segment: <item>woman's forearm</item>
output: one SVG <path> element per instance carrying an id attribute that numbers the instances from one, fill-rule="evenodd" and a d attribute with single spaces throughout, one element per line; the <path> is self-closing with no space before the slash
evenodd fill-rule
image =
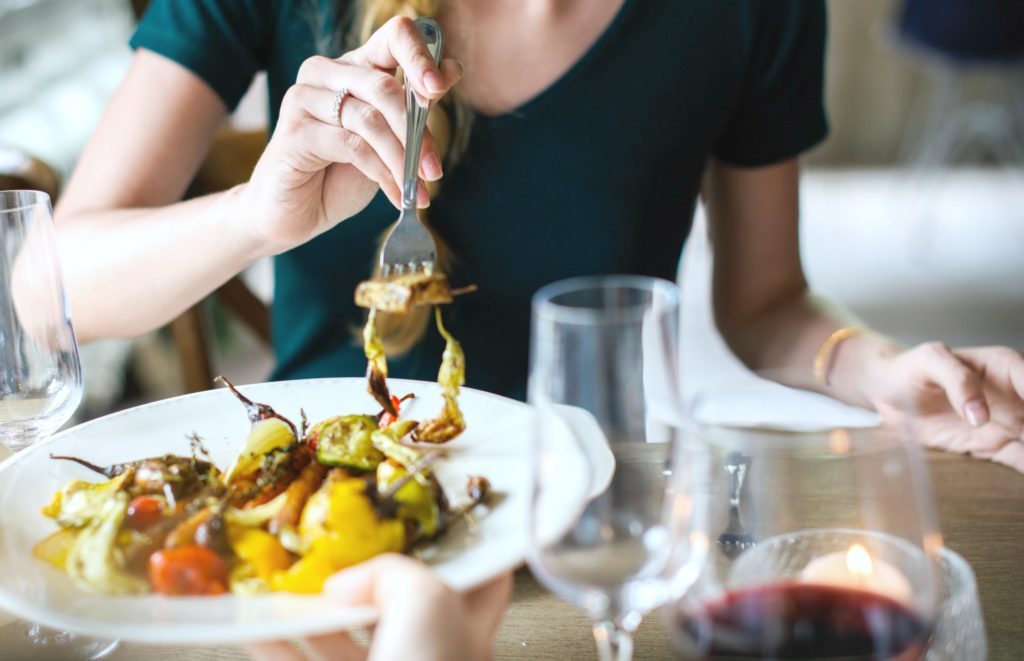
<path id="1" fill-rule="evenodd" d="M 160 208 L 92 211 L 62 216 L 58 208 L 57 233 L 64 278 L 76 332 L 81 342 L 112 337 L 132 337 L 148 332 L 165 324 L 228 280 L 265 252 L 265 245 L 245 229 L 244 211 L 238 201 L 245 185 L 224 192 Z"/>
<path id="2" fill-rule="evenodd" d="M 873 408 L 876 401 L 875 394 L 886 365 L 903 347 L 893 340 L 872 332 L 865 332 L 848 337 L 837 344 L 824 357 L 828 386 L 819 382 L 815 373 L 815 362 L 823 345 L 832 333 L 845 326 L 861 325 L 851 314 L 803 290 L 768 308 L 762 313 L 751 318 L 719 322 L 719 329 L 732 350 L 746 365 L 790 386 L 820 392 L 854 405 Z"/>

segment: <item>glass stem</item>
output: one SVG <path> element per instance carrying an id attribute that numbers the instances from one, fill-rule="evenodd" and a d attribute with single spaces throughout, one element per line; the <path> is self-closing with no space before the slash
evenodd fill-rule
<path id="1" fill-rule="evenodd" d="M 633 648 L 632 631 L 628 630 L 610 619 L 595 623 L 593 627 L 593 634 L 597 644 L 599 661 L 631 661 Z"/>

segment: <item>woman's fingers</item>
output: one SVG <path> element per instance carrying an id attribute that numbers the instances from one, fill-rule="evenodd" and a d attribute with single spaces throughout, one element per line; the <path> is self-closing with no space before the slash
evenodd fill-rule
<path id="1" fill-rule="evenodd" d="M 446 78 L 442 68 L 435 64 L 423 38 L 412 19 L 400 16 L 391 19 L 372 35 L 364 45 L 346 54 L 342 60 L 363 66 L 370 66 L 384 71 L 393 72 L 397 67 L 401 67 L 414 90 L 423 98 L 432 101 L 441 98 L 457 79 Z"/>
<path id="2" fill-rule="evenodd" d="M 295 87 L 316 89 L 320 92 L 315 99 L 303 89 L 297 91 L 301 98 L 309 97 L 308 102 L 301 104 L 307 113 L 329 124 L 336 124 L 339 118 L 333 115 L 335 100 L 340 89 L 347 91 L 341 105 L 342 114 L 353 98 L 372 106 L 387 123 L 392 133 L 404 148 L 406 136 L 406 103 L 403 87 L 391 74 L 364 67 L 356 66 L 317 55 L 306 60 L 300 69 Z M 442 176 L 436 145 L 428 129 L 425 133 L 420 159 L 419 175 L 429 181 L 437 180 Z M 459 77 L 462 69 L 456 64 Z"/>
<path id="3" fill-rule="evenodd" d="M 992 460 L 1010 467 L 1020 472 L 1024 473 L 1024 441 L 1017 439 L 1006 444 L 991 457 Z"/>
<path id="4" fill-rule="evenodd" d="M 956 349 L 955 354 L 964 362 L 980 373 L 984 374 L 986 379 L 1002 390 L 1008 395 L 1013 395 L 1024 404 L 1024 354 L 1009 347 L 994 346 L 962 349 Z"/>
<path id="5" fill-rule="evenodd" d="M 341 127 L 329 125 L 309 117 L 296 132 L 301 147 L 325 163 L 351 163 L 365 176 L 378 184 L 395 206 L 401 206 L 401 194 L 391 171 L 370 145 L 357 133 Z"/>
<path id="6" fill-rule="evenodd" d="M 992 459 L 1009 444 L 1019 442 L 1019 436 L 1003 425 L 997 422 L 993 422 L 973 431 L 965 447 L 956 451 L 965 451 L 975 457 L 983 459 Z"/>
<path id="7" fill-rule="evenodd" d="M 925 375 L 941 387 L 954 410 L 972 427 L 980 427 L 989 421 L 990 413 L 980 376 L 957 357 L 942 343 L 929 343 L 918 348 L 921 368 Z"/>

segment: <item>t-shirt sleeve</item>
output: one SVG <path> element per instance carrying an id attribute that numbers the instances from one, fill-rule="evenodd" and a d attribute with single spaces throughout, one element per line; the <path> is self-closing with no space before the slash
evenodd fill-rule
<path id="1" fill-rule="evenodd" d="M 824 0 L 767 0 L 755 6 L 750 25 L 750 56 L 746 81 L 732 114 L 711 149 L 714 156 L 734 165 L 749 167 L 762 166 L 792 158 L 821 141 L 829 133 L 824 104 L 824 57 L 826 34 L 826 14 Z"/>
<path id="2" fill-rule="evenodd" d="M 269 0 L 153 0 L 129 42 L 133 49 L 143 48 L 161 55 L 192 71 L 217 93 L 230 111 L 234 109 L 249 86 L 255 74 L 266 66 L 266 56 L 270 47 L 270 31 L 266 14 Z"/>

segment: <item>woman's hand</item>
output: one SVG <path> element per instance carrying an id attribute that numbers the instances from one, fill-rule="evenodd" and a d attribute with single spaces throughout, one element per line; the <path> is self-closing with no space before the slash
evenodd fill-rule
<path id="1" fill-rule="evenodd" d="M 242 213 L 238 220 L 264 241 L 270 253 L 281 252 L 302 243 L 362 210 L 381 188 L 394 205 L 400 206 L 406 129 L 406 102 L 403 88 L 394 75 L 398 66 L 423 102 L 439 100 L 462 76 L 462 66 L 449 58 L 436 66 L 413 20 L 400 16 L 385 23 L 365 44 L 335 60 L 315 55 L 302 64 L 296 82 L 284 96 L 277 127 L 251 178 L 238 195 Z M 425 133 L 419 168 L 420 178 L 433 181 L 442 177 L 440 158 L 430 131 Z M 347 90 L 337 117 L 332 113 L 339 90 Z M 419 193 L 420 206 L 428 204 L 427 192 L 421 181 Z"/>
<path id="2" fill-rule="evenodd" d="M 909 427 L 918 440 L 927 446 L 995 461 L 1024 472 L 1024 358 L 1020 352 L 1006 347 L 965 348 L 952 350 L 940 343 L 926 343 L 893 356 L 882 376 L 880 394 L 873 403 L 886 422 Z"/>
<path id="3" fill-rule="evenodd" d="M 508 601 L 512 583 L 509 573 L 464 595 L 457 594 L 441 582 L 428 567 L 405 556 L 386 554 L 341 572 L 327 581 L 324 590 L 328 596 L 343 605 L 374 605 L 381 612 L 368 650 L 355 643 L 347 634 L 340 632 L 304 640 L 310 658 L 344 661 L 369 659 L 373 661 L 397 661 L 413 658 L 428 661 L 478 661 L 492 658 L 494 636 Z M 293 646 L 283 641 L 248 646 L 249 653 L 257 660 L 292 661 L 308 658 Z"/>

